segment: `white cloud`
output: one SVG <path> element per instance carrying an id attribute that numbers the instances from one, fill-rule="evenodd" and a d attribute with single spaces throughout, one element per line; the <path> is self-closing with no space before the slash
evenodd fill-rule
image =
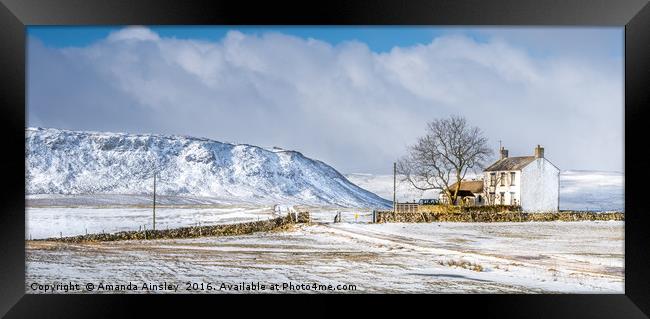
<path id="1" fill-rule="evenodd" d="M 546 145 L 548 157 L 563 169 L 622 169 L 623 92 L 622 63 L 614 60 L 605 65 L 558 56 L 551 58 L 537 58 L 521 47 L 510 45 L 504 37 L 482 42 L 458 35 L 437 37 L 427 44 L 397 48 L 385 53 L 373 53 L 364 43 L 353 41 L 333 46 L 326 42 L 274 33 L 250 35 L 232 30 L 219 42 L 162 38 L 144 27 L 131 27 L 113 33 L 105 40 L 84 48 L 54 49 L 44 47 L 30 38 L 28 96 L 29 124 L 65 128 L 179 134 L 210 137 L 219 140 L 295 149 L 332 165 L 343 172 L 389 172 L 392 161 L 403 153 L 405 146 L 422 133 L 426 121 L 451 114 L 463 114 L 474 124 L 482 127 L 495 146 L 502 140 L 513 155 L 529 154 L 536 143 Z"/>
<path id="2" fill-rule="evenodd" d="M 112 33 L 108 36 L 107 40 L 110 42 L 125 41 L 156 41 L 160 39 L 156 33 L 145 27 L 137 26 L 131 26 Z"/>

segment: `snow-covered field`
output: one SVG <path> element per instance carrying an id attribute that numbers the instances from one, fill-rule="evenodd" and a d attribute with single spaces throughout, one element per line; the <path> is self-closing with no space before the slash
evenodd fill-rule
<path id="1" fill-rule="evenodd" d="M 152 207 L 130 207 L 27 207 L 26 238 L 39 239 L 52 237 L 81 235 L 86 233 L 111 233 L 121 231 L 130 231 L 142 229 L 152 229 Z M 253 206 L 202 206 L 158 206 L 156 210 L 156 229 L 177 228 L 187 226 L 223 224 L 267 219 L 272 217 L 272 206 L 257 207 Z"/>
<path id="2" fill-rule="evenodd" d="M 356 292 L 498 293 L 624 293 L 624 222 L 471 223 L 388 224 L 351 223 L 302 225 L 292 231 L 263 233 L 242 236 L 189 239 L 68 244 L 28 242 L 26 249 L 26 293 L 39 293 L 29 288 L 32 283 L 54 283 L 58 282 L 119 284 L 168 283 L 179 284 L 179 293 L 206 292 L 185 290 L 187 282 L 220 287 L 222 283 L 232 284 L 260 282 L 264 284 L 309 284 L 356 285 Z"/>
<path id="3" fill-rule="evenodd" d="M 560 209 L 575 210 L 591 210 L 602 211 L 613 210 L 624 211 L 624 174 L 617 172 L 589 171 L 562 171 L 560 178 Z"/>
<path id="4" fill-rule="evenodd" d="M 619 172 L 567 170 L 560 173 L 560 210 L 581 210 L 604 211 L 613 210 L 624 211 L 624 174 Z M 393 194 L 393 175 L 347 174 L 346 178 L 355 184 L 378 195 L 383 198 L 392 200 Z M 421 191 L 414 188 L 407 182 L 400 182 L 398 176 L 397 191 L 397 200 L 401 202 L 409 202 L 423 198 L 438 198 L 438 191 Z"/>
<path id="5" fill-rule="evenodd" d="M 151 205 L 123 205 L 85 206 L 27 206 L 26 211 L 26 239 L 41 239 L 54 237 L 82 235 L 86 233 L 110 233 L 122 231 L 130 231 L 142 229 L 152 229 L 153 212 Z M 198 204 L 196 205 L 158 205 L 156 209 L 156 228 L 161 229 L 200 225 L 209 225 L 233 223 L 262 220 L 277 217 L 273 206 L 263 206 L 251 204 L 223 205 L 209 204 Z M 347 222 L 370 222 L 372 218 L 372 210 L 364 209 L 350 209 L 302 206 L 296 206 L 296 210 L 308 210 L 314 222 L 332 222 L 337 213 L 341 211 L 342 221 Z M 279 205 L 280 214 L 286 214 L 290 206 Z"/>
<path id="6" fill-rule="evenodd" d="M 381 197 L 392 201 L 393 197 L 393 175 L 378 175 L 370 174 L 354 173 L 352 174 L 345 174 L 346 178 L 355 184 L 376 194 Z M 400 202 L 410 202 L 424 198 L 438 198 L 438 191 L 431 190 L 423 191 L 414 188 L 407 181 L 401 182 L 398 176 L 397 182 L 396 199 Z"/>

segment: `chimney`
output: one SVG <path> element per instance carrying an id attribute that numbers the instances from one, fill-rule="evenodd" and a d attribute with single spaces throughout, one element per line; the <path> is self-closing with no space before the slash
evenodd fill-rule
<path id="1" fill-rule="evenodd" d="M 508 156 L 508 150 L 503 147 L 501 147 L 500 151 L 501 159 L 507 158 Z"/>
<path id="2" fill-rule="evenodd" d="M 539 145 L 538 144 L 534 151 L 535 158 L 544 158 L 544 148 Z"/>

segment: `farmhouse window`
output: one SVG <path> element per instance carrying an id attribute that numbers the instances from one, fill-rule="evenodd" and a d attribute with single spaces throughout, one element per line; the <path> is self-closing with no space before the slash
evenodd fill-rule
<path id="1" fill-rule="evenodd" d="M 505 186 L 506 173 L 503 173 L 503 171 L 500 175 L 500 184 L 501 186 Z"/>
<path id="2" fill-rule="evenodd" d="M 496 186 L 496 173 L 491 173 L 490 176 L 490 186 Z"/>
<path id="3" fill-rule="evenodd" d="M 504 205 L 505 199 L 505 192 L 500 192 L 500 204 L 503 205 Z"/>
<path id="4" fill-rule="evenodd" d="M 511 186 L 515 185 L 516 172 L 515 174 L 515 172 L 511 172 L 510 175 L 510 184 Z"/>

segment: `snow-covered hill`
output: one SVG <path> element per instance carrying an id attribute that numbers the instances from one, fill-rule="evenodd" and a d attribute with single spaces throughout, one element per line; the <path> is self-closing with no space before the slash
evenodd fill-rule
<path id="1" fill-rule="evenodd" d="M 619 172 L 596 171 L 574 170 L 561 171 L 560 180 L 560 209 L 575 210 L 595 210 L 602 211 L 611 210 L 624 211 L 624 174 Z"/>
<path id="2" fill-rule="evenodd" d="M 593 171 L 570 170 L 560 172 L 560 210 L 582 210 L 605 211 L 611 210 L 624 211 L 624 192 L 623 185 L 624 175 L 619 172 Z M 348 180 L 386 199 L 392 199 L 393 193 L 393 175 L 346 174 Z M 407 182 L 399 182 L 400 178 L 398 176 L 397 193 L 397 200 L 401 202 L 409 202 L 423 198 L 438 198 L 438 191 L 421 191 L 414 188 Z"/>
<path id="3" fill-rule="evenodd" d="M 267 149 L 249 145 L 236 145 L 200 138 L 172 136 L 70 131 L 55 129 L 27 128 L 25 137 L 26 149 L 26 190 L 28 197 L 41 198 L 51 195 L 55 198 L 65 195 L 85 196 L 89 195 L 147 195 L 152 193 L 154 170 L 158 171 L 157 194 L 171 198 L 179 197 L 204 198 L 251 203 L 325 205 L 373 208 L 388 207 L 391 203 L 355 185 L 334 169 L 323 162 L 305 157 L 301 153 L 276 148 Z"/>

